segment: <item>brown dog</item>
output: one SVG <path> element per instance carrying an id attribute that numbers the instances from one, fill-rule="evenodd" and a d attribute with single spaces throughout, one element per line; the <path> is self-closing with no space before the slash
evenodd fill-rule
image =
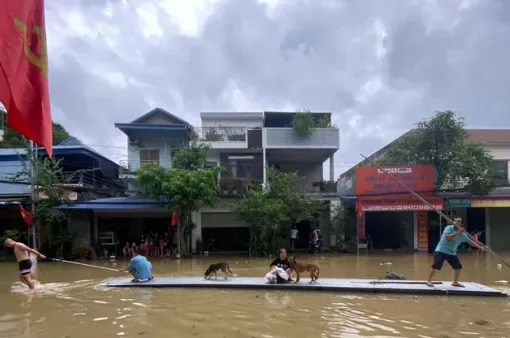
<path id="1" fill-rule="evenodd" d="M 214 275 L 216 280 L 217 278 L 217 271 L 221 269 L 225 275 L 226 280 L 228 275 L 227 270 L 231 275 L 232 273 L 229 267 L 228 263 L 222 262 L 219 263 L 211 264 L 205 272 L 204 277 L 205 279 L 209 279 L 212 275 Z"/>
<path id="2" fill-rule="evenodd" d="M 296 272 L 297 277 L 296 279 L 296 283 L 298 283 L 300 279 L 300 273 L 307 272 L 311 273 L 310 274 L 311 279 L 310 283 L 314 282 L 318 279 L 319 275 L 319 268 L 316 264 L 308 263 L 301 263 L 297 262 L 294 256 L 290 256 L 288 260 L 290 264 L 292 269 Z"/>

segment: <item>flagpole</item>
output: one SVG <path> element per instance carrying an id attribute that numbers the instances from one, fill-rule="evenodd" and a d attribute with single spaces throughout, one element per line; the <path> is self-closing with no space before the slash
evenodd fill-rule
<path id="1" fill-rule="evenodd" d="M 30 166 L 31 200 L 31 208 L 32 218 L 35 213 L 35 201 L 36 197 L 35 180 L 35 163 L 37 154 L 34 146 L 34 142 L 30 139 Z M 36 227 L 34 221 L 32 221 L 32 233 L 33 247 L 37 249 Z"/>

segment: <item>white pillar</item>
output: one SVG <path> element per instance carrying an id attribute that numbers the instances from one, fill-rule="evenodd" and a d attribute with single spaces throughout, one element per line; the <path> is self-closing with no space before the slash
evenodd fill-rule
<path id="1" fill-rule="evenodd" d="M 264 147 L 263 152 L 263 185 L 265 188 L 267 181 L 267 165 L 266 154 L 266 150 Z"/>
<path id="2" fill-rule="evenodd" d="M 418 250 L 418 228 L 417 211 L 413 212 L 413 220 L 414 244 L 414 250 Z"/>
<path id="3" fill-rule="evenodd" d="M 267 139 L 266 141 L 267 132 L 266 128 L 262 128 L 262 139 L 263 163 L 263 186 L 262 184 L 264 191 L 267 187 L 267 164 L 266 151 L 266 147 Z"/>
<path id="4" fill-rule="evenodd" d="M 335 154 L 331 155 L 329 159 L 330 161 L 330 169 L 329 173 L 330 175 L 330 179 L 328 179 L 332 182 L 335 181 L 334 163 L 334 155 Z"/>

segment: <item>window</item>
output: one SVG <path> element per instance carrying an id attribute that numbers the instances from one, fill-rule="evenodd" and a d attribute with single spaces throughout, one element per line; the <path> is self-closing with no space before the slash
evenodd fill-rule
<path id="1" fill-rule="evenodd" d="M 206 161 L 205 166 L 203 167 L 208 168 L 213 168 L 217 167 L 217 162 L 211 161 Z"/>
<path id="2" fill-rule="evenodd" d="M 243 161 L 233 160 L 235 161 L 231 161 L 231 171 L 232 177 L 241 178 L 251 178 L 252 176 L 251 164 L 249 162 Z"/>
<path id="3" fill-rule="evenodd" d="M 146 164 L 149 163 L 153 163 L 159 165 L 160 158 L 159 149 L 140 149 L 139 152 L 140 161 L 140 165 Z"/>
<path id="4" fill-rule="evenodd" d="M 508 161 L 494 161 L 494 168 L 493 166 L 496 187 L 497 186 L 499 186 L 508 185 Z"/>

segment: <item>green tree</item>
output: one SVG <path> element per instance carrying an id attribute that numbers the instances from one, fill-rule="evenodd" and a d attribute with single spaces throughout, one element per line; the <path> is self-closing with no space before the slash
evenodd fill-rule
<path id="1" fill-rule="evenodd" d="M 7 124 L 7 113 L 0 108 L 0 128 L 4 127 L 4 134 L 3 141 L 0 141 L 0 148 L 26 148 L 26 141 L 24 137 L 16 131 L 10 128 Z M 67 139 L 70 135 L 62 125 L 52 122 L 53 132 L 52 131 L 53 138 L 53 144 L 56 145 Z"/>
<path id="2" fill-rule="evenodd" d="M 32 181 L 32 173 L 30 165 L 32 160 L 34 167 L 34 181 L 38 197 L 34 205 L 35 209 L 32 215 L 34 224 L 39 230 L 39 246 L 49 253 L 62 253 L 63 244 L 72 239 L 72 235 L 67 228 L 67 223 L 66 214 L 55 207 L 62 203 L 69 203 L 69 189 L 67 185 L 73 182 L 76 176 L 89 170 L 82 170 L 71 173 L 65 173 L 61 165 L 61 159 L 36 156 L 28 147 L 26 151 L 26 156 L 19 156 L 22 164 L 22 169 L 11 177 L 12 182 L 27 183 Z"/>
<path id="3" fill-rule="evenodd" d="M 418 123 L 416 128 L 393 143 L 389 148 L 380 163 L 391 165 L 433 165 L 437 171 L 437 189 L 465 189 L 474 194 L 486 194 L 492 190 L 494 186 L 493 156 L 479 143 L 466 142 L 467 134 L 464 119 L 455 112 L 451 111 L 439 111 L 430 119 L 424 120 Z"/>
<path id="4" fill-rule="evenodd" d="M 176 169 L 195 170 L 202 169 L 205 165 L 207 157 L 207 153 L 210 148 L 209 146 L 201 143 L 193 142 L 190 146 L 181 148 L 176 151 L 173 155 L 172 160 L 172 167 Z"/>
<path id="5" fill-rule="evenodd" d="M 300 137 L 307 137 L 313 134 L 316 128 L 331 128 L 331 115 L 325 115 L 321 117 L 319 115 L 315 115 L 310 112 L 310 110 L 304 110 L 300 111 L 298 110 L 293 116 L 291 123 L 291 127 L 293 128 L 295 134 Z"/>
<path id="6" fill-rule="evenodd" d="M 179 221 L 177 227 L 178 240 L 179 246 L 178 251 L 184 258 L 191 254 L 190 250 L 191 236 L 194 225 L 191 221 L 191 213 L 203 206 L 213 206 L 219 198 L 218 178 L 221 168 L 204 168 L 208 147 L 193 142 L 189 147 L 185 147 L 179 150 L 174 157 L 178 167 L 169 169 L 153 164 L 144 164 L 137 172 L 136 178 L 142 191 L 149 195 L 151 199 L 161 202 L 170 211 L 178 210 L 179 214 Z"/>
<path id="7" fill-rule="evenodd" d="M 286 230 L 289 225 L 304 220 L 311 220 L 326 208 L 323 203 L 310 197 L 294 192 L 294 188 L 297 178 L 297 173 L 283 173 L 274 168 L 268 168 L 268 178 L 269 188 L 264 191 L 254 189 L 249 191 L 247 195 L 240 199 L 236 203 L 235 210 L 239 219 L 250 225 L 250 253 L 256 255 L 268 256 L 282 246 L 282 238 Z"/>

